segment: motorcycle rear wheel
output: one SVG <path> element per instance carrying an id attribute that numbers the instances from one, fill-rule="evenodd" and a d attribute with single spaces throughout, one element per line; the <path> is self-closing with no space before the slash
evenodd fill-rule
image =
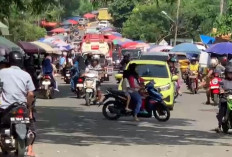
<path id="1" fill-rule="evenodd" d="M 24 157 L 26 149 L 26 147 L 25 140 L 17 139 L 17 157 Z"/>
<path id="2" fill-rule="evenodd" d="M 170 118 L 170 111 L 167 106 L 163 106 L 158 109 L 154 109 L 153 112 L 154 115 L 157 120 L 161 122 L 165 122 L 169 120 Z M 165 116 L 166 117 L 162 118 L 163 115 L 160 115 L 160 112 L 164 112 Z"/>
<path id="3" fill-rule="evenodd" d="M 111 112 L 108 107 L 112 107 L 110 106 L 114 107 L 115 101 L 107 101 L 109 102 L 105 103 L 102 109 L 102 112 L 105 118 L 109 120 L 118 120 L 120 117 L 120 115 L 116 113 L 112 116 L 109 115 L 107 111 L 108 109 L 110 113 L 111 113 Z"/>

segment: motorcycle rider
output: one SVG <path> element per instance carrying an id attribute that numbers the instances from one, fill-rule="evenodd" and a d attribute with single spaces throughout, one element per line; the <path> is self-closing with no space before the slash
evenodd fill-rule
<path id="1" fill-rule="evenodd" d="M 210 90 L 210 86 L 209 88 L 210 81 L 213 76 L 213 74 L 215 70 L 219 73 L 221 74 L 225 71 L 225 67 L 222 66 L 219 62 L 217 58 L 212 58 L 210 62 L 210 68 L 208 73 L 204 79 L 202 80 L 205 80 L 201 83 L 200 87 L 202 87 L 202 86 L 206 89 L 206 93 L 207 99 L 206 104 L 210 104 L 210 94 L 211 96 Z"/>
<path id="2" fill-rule="evenodd" d="M 172 75 L 172 76 L 180 74 L 179 73 L 178 68 L 176 66 L 177 60 L 175 56 L 171 56 L 171 57 L 168 61 L 169 68 Z M 181 96 L 182 94 L 180 90 L 180 81 L 179 80 L 175 82 L 175 86 L 178 90 L 178 94 Z"/>
<path id="3" fill-rule="evenodd" d="M 139 93 L 140 88 L 141 90 L 141 85 L 139 80 L 139 76 L 137 72 L 136 71 L 136 66 L 138 66 L 134 63 L 135 64 L 130 64 L 129 68 L 128 69 L 129 74 L 130 72 L 129 80 L 130 88 L 132 89 L 131 98 L 133 102 L 136 106 L 134 112 L 134 117 L 135 121 L 139 121 L 139 120 L 138 116 L 137 116 L 140 111 L 142 104 L 142 98 L 140 94 Z"/>
<path id="4" fill-rule="evenodd" d="M 126 54 L 126 56 L 125 54 L 121 62 L 120 61 L 121 68 L 120 66 L 120 70 L 125 70 L 126 66 L 130 61 L 130 54 Z"/>
<path id="5" fill-rule="evenodd" d="M 33 133 L 34 137 L 33 141 L 34 141 L 35 137 L 34 123 L 34 119 L 33 115 L 32 106 L 34 99 L 34 94 L 33 92 L 35 89 L 31 76 L 26 72 L 21 69 L 23 66 L 23 56 L 20 52 L 16 51 L 11 51 L 13 52 L 10 52 L 8 58 L 7 56 L 10 66 L 11 67 L 0 70 L 0 79 L 3 83 L 2 99 L 2 103 L 0 107 L 1 110 L 5 110 L 7 107 L 16 102 L 22 103 L 27 102 L 27 106 L 30 112 L 30 116 L 31 126 L 33 128 L 30 128 Z M 29 144 L 27 154 L 29 156 L 35 156 L 35 154 L 33 151 L 33 142 L 31 143 Z"/>
<path id="6" fill-rule="evenodd" d="M 223 94 L 224 94 L 226 90 L 232 90 L 232 66 L 227 66 L 225 69 L 225 79 L 223 79 L 220 87 L 220 93 Z M 220 100 L 219 109 L 219 113 L 217 115 L 218 123 L 218 127 L 214 130 L 220 133 L 222 124 L 223 120 L 224 115 L 225 116 L 227 109 L 227 101 L 225 97 L 221 97 Z"/>
<path id="7" fill-rule="evenodd" d="M 98 71 L 102 69 L 99 63 L 99 59 L 98 55 L 93 55 L 91 64 L 87 67 L 86 71 L 88 74 L 89 70 Z M 96 84 L 97 88 L 96 86 L 97 90 L 97 102 L 98 104 L 102 102 L 102 95 L 100 87 L 100 81 L 97 81 L 97 86 Z"/>
<path id="8" fill-rule="evenodd" d="M 189 73 L 189 75 L 198 75 L 199 71 L 199 63 L 197 63 L 197 58 L 196 57 L 192 57 L 190 61 L 190 64 L 188 69 Z M 187 86 L 190 87 L 190 79 L 188 76 L 187 81 Z M 198 88 L 198 85 L 197 86 Z"/>
<path id="9" fill-rule="evenodd" d="M 125 93 L 125 94 L 127 97 L 127 102 L 125 110 L 127 111 L 131 111 L 129 108 L 131 98 L 130 95 L 131 91 L 128 79 L 129 79 L 129 76 L 130 74 L 128 70 L 124 70 L 123 74 L 122 89 Z"/>
<path id="10" fill-rule="evenodd" d="M 54 71 L 53 66 L 52 67 L 51 59 L 48 57 L 46 57 L 43 62 L 42 65 L 42 71 L 43 75 L 48 75 L 51 79 L 52 84 L 54 88 L 54 90 L 59 91 L 57 88 L 57 84 L 54 78 L 54 73 L 53 75 Z"/>

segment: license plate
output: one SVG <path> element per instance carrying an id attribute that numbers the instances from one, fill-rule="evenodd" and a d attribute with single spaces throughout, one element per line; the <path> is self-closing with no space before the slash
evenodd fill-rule
<path id="1" fill-rule="evenodd" d="M 76 87 L 84 87 L 84 85 L 82 84 L 77 84 Z"/>
<path id="2" fill-rule="evenodd" d="M 70 74 L 66 74 L 66 76 L 70 76 Z"/>
<path id="3" fill-rule="evenodd" d="M 88 88 L 89 89 L 86 89 L 87 94 L 88 93 L 93 92 L 93 90 Z"/>
<path id="4" fill-rule="evenodd" d="M 44 81 L 43 80 L 42 85 L 50 85 L 52 83 L 49 81 Z"/>
<path id="5" fill-rule="evenodd" d="M 30 119 L 28 118 L 22 118 L 12 117 L 10 118 L 11 122 L 16 123 L 24 123 L 22 124 L 26 123 L 30 123 Z"/>

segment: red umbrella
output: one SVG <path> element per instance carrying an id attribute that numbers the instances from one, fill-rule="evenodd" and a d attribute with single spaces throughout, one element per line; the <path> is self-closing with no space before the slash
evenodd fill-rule
<path id="1" fill-rule="evenodd" d="M 137 42 L 131 41 L 133 42 L 128 42 L 122 45 L 122 48 L 125 48 L 137 45 L 139 43 Z"/>
<path id="2" fill-rule="evenodd" d="M 51 31 L 51 32 L 56 33 L 63 33 L 67 31 L 63 28 L 57 28 L 52 30 Z"/>
<path id="3" fill-rule="evenodd" d="M 68 21 L 73 25 L 77 25 L 79 23 L 76 21 L 71 19 L 69 20 Z"/>
<path id="4" fill-rule="evenodd" d="M 96 15 L 89 13 L 85 14 L 84 17 L 88 19 L 95 18 L 96 16 Z"/>

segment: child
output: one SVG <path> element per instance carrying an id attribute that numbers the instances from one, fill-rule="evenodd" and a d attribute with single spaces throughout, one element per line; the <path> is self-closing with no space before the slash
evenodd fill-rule
<path id="1" fill-rule="evenodd" d="M 131 98 L 129 93 L 130 89 L 129 80 L 128 82 L 129 75 L 130 75 L 128 70 L 124 70 L 123 74 L 122 89 L 125 93 L 125 94 L 127 97 L 127 102 L 125 110 L 127 111 L 131 111 L 129 108 L 129 106 Z"/>

